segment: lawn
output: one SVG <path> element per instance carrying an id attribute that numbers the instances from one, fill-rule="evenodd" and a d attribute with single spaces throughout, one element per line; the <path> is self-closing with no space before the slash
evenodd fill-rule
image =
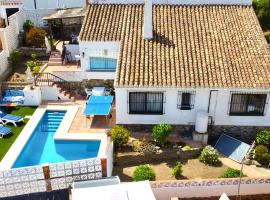
<path id="1" fill-rule="evenodd" d="M 2 160 L 5 155 L 8 151 L 11 146 L 17 138 L 28 121 L 30 119 L 24 119 L 23 123 L 21 123 L 16 127 L 10 124 L 6 125 L 6 127 L 8 127 L 12 129 L 12 134 L 9 135 L 4 137 L 3 139 L 0 139 L 0 160 Z M 36 107 L 16 107 L 9 110 L 6 110 L 5 112 L 16 115 L 24 116 L 28 116 L 33 114 L 36 109 Z"/>

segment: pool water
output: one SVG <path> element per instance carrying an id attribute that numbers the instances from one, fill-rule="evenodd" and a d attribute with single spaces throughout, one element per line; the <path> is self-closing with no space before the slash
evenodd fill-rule
<path id="1" fill-rule="evenodd" d="M 39 165 L 45 163 L 52 163 L 69 161 L 97 157 L 99 149 L 100 144 L 100 140 L 94 141 L 74 141 L 54 140 L 54 136 L 61 122 L 65 115 L 65 112 L 61 111 L 47 111 L 44 115 L 39 123 L 19 156 L 13 166 L 13 168 L 23 167 L 30 166 Z"/>

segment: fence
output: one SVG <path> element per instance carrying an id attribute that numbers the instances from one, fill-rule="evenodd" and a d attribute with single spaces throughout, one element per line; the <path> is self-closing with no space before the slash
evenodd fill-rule
<path id="1" fill-rule="evenodd" d="M 97 179 L 108 176 L 107 175 L 106 159 L 92 158 L 93 159 L 88 159 L 68 162 L 51 164 L 47 165 L 40 166 L 36 166 L 21 168 L 16 168 L 4 171 L 0 171 L 0 197 L 6 197 L 22 195 L 32 193 L 36 193 L 50 191 L 54 191 L 69 188 L 74 181 L 87 180 Z"/>
<path id="2" fill-rule="evenodd" d="M 154 194 L 158 200 L 166 200 L 171 197 L 192 198 L 199 197 L 203 197 L 220 196 L 223 192 L 230 196 L 234 196 L 237 195 L 239 182 L 239 177 L 238 179 L 234 178 L 235 179 L 218 179 L 196 180 L 190 180 L 168 181 L 159 181 L 151 182 L 151 186 Z M 269 193 L 270 183 L 270 177 L 266 177 L 264 178 L 243 178 L 241 182 L 240 193 L 242 195 L 267 194 Z"/>
<path id="3" fill-rule="evenodd" d="M 18 35 L 19 33 L 22 29 L 24 21 L 24 13 L 21 11 L 18 12 L 9 17 L 9 26 L 0 29 L 0 38 L 2 45 L 3 50 L 0 53 L 0 73 L 3 77 L 3 75 L 8 69 L 8 58 L 12 50 L 17 48 L 19 42 L 18 39 Z"/>

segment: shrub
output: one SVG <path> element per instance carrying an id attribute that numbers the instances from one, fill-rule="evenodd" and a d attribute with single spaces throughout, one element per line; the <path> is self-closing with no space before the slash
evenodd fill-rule
<path id="1" fill-rule="evenodd" d="M 141 141 L 137 140 L 135 141 L 133 141 L 132 146 L 132 150 L 136 152 L 142 152 L 143 148 L 143 145 Z"/>
<path id="2" fill-rule="evenodd" d="M 225 170 L 221 176 L 218 177 L 221 178 L 236 178 L 240 177 L 240 172 L 241 174 L 240 170 L 236 169 L 229 168 Z M 242 172 L 241 176 L 243 177 L 245 176 Z"/>
<path id="3" fill-rule="evenodd" d="M 270 131 L 268 130 L 261 130 L 261 131 L 257 133 L 256 138 L 256 143 L 260 145 L 264 145 L 269 147 L 270 145 Z"/>
<path id="4" fill-rule="evenodd" d="M 181 149 L 184 151 L 192 150 L 192 147 L 191 147 L 187 145 L 186 145 Z"/>
<path id="5" fill-rule="evenodd" d="M 172 132 L 173 131 L 173 127 L 169 124 L 161 124 L 154 126 L 152 132 L 152 136 L 156 141 L 162 145 L 166 142 L 167 138 Z"/>
<path id="6" fill-rule="evenodd" d="M 202 151 L 200 155 L 199 160 L 204 163 L 212 166 L 216 166 L 220 164 L 219 158 L 218 160 L 219 155 L 216 149 L 215 149 L 211 146 L 206 146 Z"/>
<path id="7" fill-rule="evenodd" d="M 270 158 L 270 154 L 268 154 L 268 150 L 266 146 L 262 145 L 258 145 L 257 147 L 256 145 L 255 152 L 255 160 L 257 160 L 261 165 L 265 166 L 269 166 Z"/>
<path id="8" fill-rule="evenodd" d="M 25 33 L 29 32 L 30 29 L 34 27 L 34 23 L 33 25 L 32 21 L 28 20 L 26 20 L 23 25 L 23 29 Z"/>
<path id="9" fill-rule="evenodd" d="M 111 131 L 112 141 L 113 141 L 116 148 L 121 148 L 122 145 L 127 143 L 129 139 L 130 136 L 130 132 L 125 128 L 123 126 L 119 126 L 117 125 L 116 127 L 115 125 Z"/>
<path id="10" fill-rule="evenodd" d="M 265 37 L 268 43 L 270 43 L 270 32 L 266 32 L 268 33 L 265 33 Z"/>
<path id="11" fill-rule="evenodd" d="M 139 181 L 148 180 L 153 181 L 157 178 L 156 177 L 154 170 L 148 165 L 141 165 L 139 166 L 135 169 L 135 170 L 133 174 L 133 180 L 135 181 Z"/>
<path id="12" fill-rule="evenodd" d="M 33 54 L 35 53 L 31 54 L 31 57 L 33 61 L 37 60 L 37 56 L 38 58 L 37 54 Z"/>
<path id="13" fill-rule="evenodd" d="M 34 27 L 29 30 L 29 31 L 26 35 L 26 43 L 31 46 L 39 48 L 37 47 L 43 47 L 45 44 L 45 36 L 47 35 L 46 31 L 41 28 L 35 27 Z"/>
<path id="14" fill-rule="evenodd" d="M 10 53 L 9 62 L 10 67 L 14 68 L 17 67 L 17 66 L 19 63 L 21 59 L 22 54 L 21 52 L 17 50 L 14 50 Z"/>
<path id="15" fill-rule="evenodd" d="M 270 7 L 270 1 L 268 0 L 253 0 L 252 4 L 255 10 L 257 16 L 259 20 L 263 30 L 267 30 L 270 29 L 270 25 L 269 21 L 270 15 L 269 9 Z"/>
<path id="16" fill-rule="evenodd" d="M 270 154 L 263 154 L 260 158 L 260 160 L 258 161 L 262 166 L 267 167 L 269 168 L 270 166 Z"/>
<path id="17" fill-rule="evenodd" d="M 182 164 L 179 162 L 178 161 L 174 167 L 173 166 L 172 175 L 177 179 L 179 179 L 181 176 L 183 171 L 182 168 Z"/>

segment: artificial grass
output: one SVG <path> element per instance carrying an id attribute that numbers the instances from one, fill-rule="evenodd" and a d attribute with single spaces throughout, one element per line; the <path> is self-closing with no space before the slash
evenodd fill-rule
<path id="1" fill-rule="evenodd" d="M 12 134 L 9 135 L 4 137 L 5 138 L 0 139 L 0 161 L 2 160 L 5 155 L 8 151 L 11 146 L 17 138 L 29 120 L 30 119 L 23 119 L 25 120 L 21 123 L 19 123 L 17 127 L 14 126 L 10 124 L 6 125 L 6 127 L 8 127 L 12 129 Z M 28 116 L 33 114 L 36 109 L 36 107 L 30 107 L 24 106 L 26 107 L 16 107 L 9 109 L 5 109 L 5 112 L 16 115 L 24 116 Z"/>

